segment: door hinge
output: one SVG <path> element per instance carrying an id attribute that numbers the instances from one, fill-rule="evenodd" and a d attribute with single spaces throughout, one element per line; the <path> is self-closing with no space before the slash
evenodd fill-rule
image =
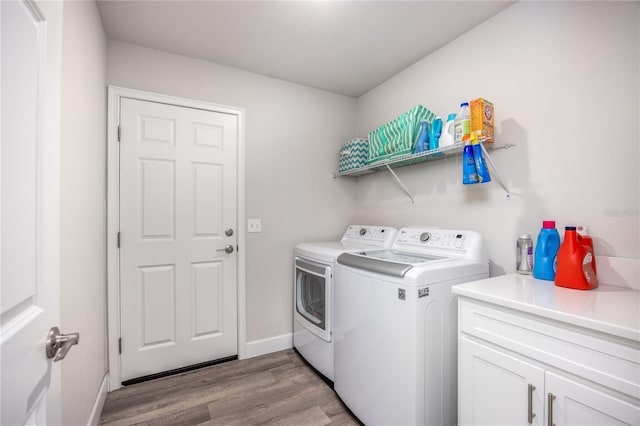
<path id="1" fill-rule="evenodd" d="M 120 142 L 121 140 L 121 127 L 122 126 L 118 125 L 117 130 L 117 141 Z"/>
<path id="2" fill-rule="evenodd" d="M 119 354 L 123 353 L 122 352 L 122 340 L 120 337 L 118 341 L 118 346 Z"/>
<path id="3" fill-rule="evenodd" d="M 120 248 L 121 240 L 121 235 L 119 231 L 117 234 L 117 248 Z"/>

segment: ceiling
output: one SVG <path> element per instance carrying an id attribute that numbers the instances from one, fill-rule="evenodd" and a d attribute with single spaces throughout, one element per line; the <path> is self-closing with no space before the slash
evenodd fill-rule
<path id="1" fill-rule="evenodd" d="M 109 38 L 208 61 L 353 97 L 358 97 L 437 49 L 511 5 L 511 1 L 191 1 L 182 0 L 144 1 L 100 0 L 98 6 L 106 34 Z"/>

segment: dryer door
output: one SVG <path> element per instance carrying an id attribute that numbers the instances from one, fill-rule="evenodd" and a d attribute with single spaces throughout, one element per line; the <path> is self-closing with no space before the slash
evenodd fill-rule
<path id="1" fill-rule="evenodd" d="M 307 259 L 295 257 L 295 315 L 298 320 L 306 329 L 327 342 L 331 341 L 331 315 L 332 285 L 331 266 L 326 264 L 320 263 Z"/>

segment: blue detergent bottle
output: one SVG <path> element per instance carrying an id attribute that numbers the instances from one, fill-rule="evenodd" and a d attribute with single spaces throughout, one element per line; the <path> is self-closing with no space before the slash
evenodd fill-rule
<path id="1" fill-rule="evenodd" d="M 429 150 L 429 123 L 425 120 L 420 121 L 420 127 L 419 132 L 413 151 L 413 153 L 417 154 Z"/>
<path id="2" fill-rule="evenodd" d="M 480 145 L 479 138 L 480 131 L 472 132 L 471 137 L 471 143 L 478 181 L 480 183 L 486 183 L 492 181 L 482 153 L 482 146 Z"/>
<path id="3" fill-rule="evenodd" d="M 442 119 L 438 116 L 436 116 L 431 123 L 430 127 L 430 131 L 428 145 L 428 150 L 436 150 L 439 146 L 439 140 L 441 136 L 442 128 Z"/>
<path id="4" fill-rule="evenodd" d="M 466 140 L 463 150 L 463 184 L 467 185 L 470 184 L 476 184 L 479 182 L 476 167 L 475 161 L 471 144 Z"/>
<path id="5" fill-rule="evenodd" d="M 556 273 L 556 261 L 558 250 L 560 246 L 560 237 L 555 225 L 555 221 L 543 221 L 543 226 L 538 235 L 534 258 L 533 275 L 535 278 L 554 281 Z"/>

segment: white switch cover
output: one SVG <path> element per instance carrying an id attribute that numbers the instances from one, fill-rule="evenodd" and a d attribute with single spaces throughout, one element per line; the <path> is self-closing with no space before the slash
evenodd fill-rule
<path id="1" fill-rule="evenodd" d="M 251 233 L 257 233 L 261 232 L 261 219 L 259 218 L 249 218 L 248 221 L 248 232 Z"/>

